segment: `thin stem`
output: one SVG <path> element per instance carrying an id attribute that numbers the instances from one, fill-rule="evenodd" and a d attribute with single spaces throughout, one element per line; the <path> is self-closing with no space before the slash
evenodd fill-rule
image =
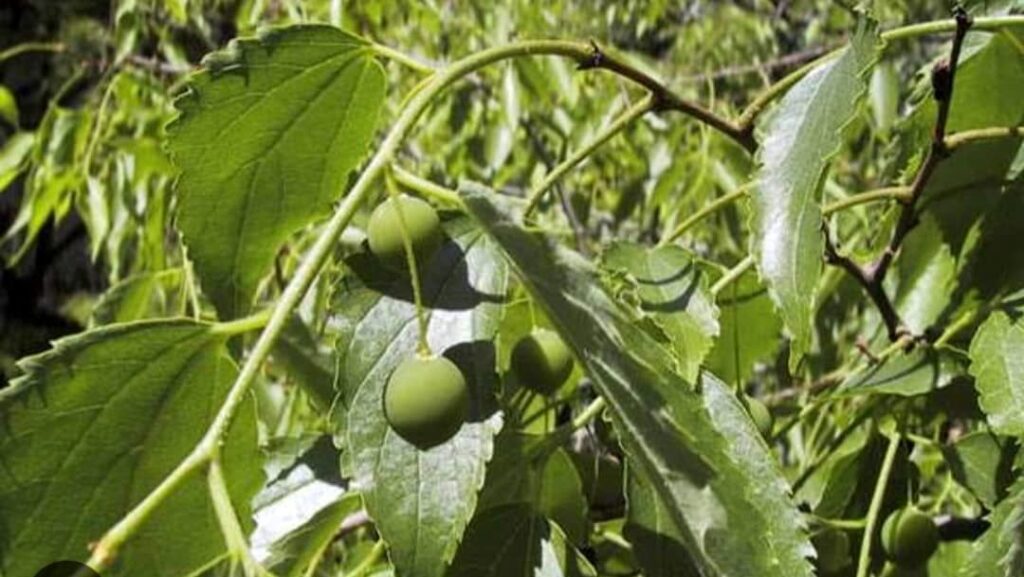
<path id="1" fill-rule="evenodd" d="M 457 191 L 453 190 L 416 175 L 395 164 L 390 167 L 391 174 L 396 182 L 402 186 L 423 196 L 442 203 L 454 205 L 460 207 L 465 205 L 459 196 Z"/>
<path id="2" fill-rule="evenodd" d="M 399 231 L 401 235 L 414 298 L 414 302 L 417 324 L 417 354 L 422 357 L 428 357 L 432 355 L 427 337 L 428 325 L 423 304 L 421 284 L 417 260 L 401 204 L 398 200 L 398 193 L 390 186 L 389 193 L 398 217 Z"/>
<path id="3" fill-rule="evenodd" d="M 655 100 L 651 94 L 642 100 L 630 107 L 589 141 L 558 165 L 546 175 L 542 182 L 533 188 L 527 196 L 528 200 L 524 213 L 524 217 L 529 215 L 536 207 L 542 196 L 554 183 L 588 157 L 598 148 L 627 127 L 636 119 L 650 111 L 654 108 Z"/>
<path id="4" fill-rule="evenodd" d="M 220 526 L 229 554 L 233 561 L 241 561 L 244 571 L 246 575 L 259 575 L 263 572 L 250 554 L 245 533 L 238 520 L 219 458 L 213 458 L 209 464 L 207 475 L 208 485 L 214 510 Z"/>
<path id="5" fill-rule="evenodd" d="M 1024 136 L 1024 126 L 1015 126 L 1011 127 L 991 127 L 964 131 L 953 134 L 945 138 L 945 147 L 948 152 L 952 152 L 964 145 L 975 142 L 989 140 L 1020 137 Z"/>
<path id="6" fill-rule="evenodd" d="M 725 273 L 710 289 L 712 296 L 716 296 L 729 285 L 737 280 L 755 264 L 755 258 L 751 255 L 749 255 Z"/>
<path id="7" fill-rule="evenodd" d="M 214 333 L 232 336 L 260 329 L 266 326 L 271 316 L 271 311 L 266 309 L 249 316 L 231 321 L 215 323 L 211 329 Z"/>
<path id="8" fill-rule="evenodd" d="M 56 53 L 63 52 L 66 48 L 64 44 L 58 43 L 27 42 L 19 44 L 0 52 L 0 63 L 17 56 L 25 53 L 36 52 L 52 52 Z"/>
<path id="9" fill-rule="evenodd" d="M 832 519 L 815 516 L 812 516 L 812 519 L 819 524 L 834 528 L 848 530 L 863 530 L 866 524 L 866 519 Z"/>
<path id="10" fill-rule="evenodd" d="M 578 415 L 572 420 L 571 427 L 573 431 L 578 430 L 586 426 L 598 416 L 603 411 L 606 406 L 606 402 L 603 397 L 597 397 Z"/>
<path id="11" fill-rule="evenodd" d="M 416 72 L 427 74 L 433 74 L 437 69 L 412 57 L 404 53 L 384 45 L 378 44 L 374 44 L 373 49 L 375 53 L 383 58 L 396 62 Z"/>
<path id="12" fill-rule="evenodd" d="M 865 527 L 860 549 L 856 577 L 867 577 L 870 565 L 870 556 L 875 531 L 889 480 L 901 440 L 899 433 L 890 436 L 888 445 L 867 514 Z"/>
<path id="13" fill-rule="evenodd" d="M 703 207 L 682 222 L 666 237 L 660 243 L 660 245 L 667 245 L 681 237 L 686 232 L 705 218 L 746 195 L 755 183 L 753 181 L 745 184 L 733 191 L 722 196 Z"/>
<path id="14" fill-rule="evenodd" d="M 378 540 L 364 559 L 350 572 L 345 575 L 345 577 L 362 577 L 367 574 L 383 557 L 386 550 L 386 546 L 383 540 Z"/>
<path id="15" fill-rule="evenodd" d="M 909 199 L 911 191 L 910 187 L 902 186 L 896 187 L 888 187 L 853 195 L 843 199 L 828 204 L 822 207 L 822 212 L 823 216 L 828 216 L 834 213 L 863 204 L 884 200 L 890 200 L 905 201 Z"/>

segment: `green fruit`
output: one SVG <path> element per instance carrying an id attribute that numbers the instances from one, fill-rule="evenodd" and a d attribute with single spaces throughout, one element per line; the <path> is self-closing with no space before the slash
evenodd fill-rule
<path id="1" fill-rule="evenodd" d="M 832 574 L 837 573 L 851 563 L 849 536 L 842 530 L 830 528 L 817 535 L 811 540 L 817 552 L 817 565 L 821 574 Z"/>
<path id="2" fill-rule="evenodd" d="M 916 567 L 922 565 L 937 549 L 939 542 L 939 536 L 937 528 L 931 518 L 912 507 L 909 507 L 892 512 L 883 525 L 881 534 L 882 544 L 888 558 L 898 565 L 905 567 Z"/>
<path id="3" fill-rule="evenodd" d="M 375 208 L 371 215 L 367 228 L 367 237 L 371 252 L 384 263 L 395 268 L 402 268 L 407 264 L 401 225 L 403 220 L 411 242 L 418 266 L 425 264 L 439 248 L 443 240 L 443 233 L 437 213 L 428 203 L 420 199 L 406 195 L 400 195 L 396 197 L 390 197 Z M 398 209 L 401 210 L 402 221 L 400 221 Z"/>
<path id="4" fill-rule="evenodd" d="M 774 423 L 772 414 L 769 410 L 762 402 L 755 398 L 751 397 L 746 397 L 746 403 L 747 409 L 758 430 L 763 437 L 770 437 L 773 430 Z"/>
<path id="5" fill-rule="evenodd" d="M 384 395 L 384 411 L 389 424 L 402 438 L 422 449 L 426 449 L 442 443 L 449 439 L 458 431 L 468 415 L 469 401 L 467 385 L 464 377 L 455 364 L 443 357 L 414 357 L 400 363 L 389 378 Z"/>
<path id="6" fill-rule="evenodd" d="M 535 329 L 531 334 L 519 340 L 512 351 L 511 366 L 521 385 L 528 389 L 544 395 L 551 395 L 563 384 L 572 372 L 573 360 L 571 353 L 557 333 L 546 329 Z"/>

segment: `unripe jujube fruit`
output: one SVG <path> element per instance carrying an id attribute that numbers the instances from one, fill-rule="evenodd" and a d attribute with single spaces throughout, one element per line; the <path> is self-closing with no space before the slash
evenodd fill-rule
<path id="1" fill-rule="evenodd" d="M 398 209 L 401 209 L 402 220 L 408 233 L 418 266 L 422 265 L 432 257 L 443 242 L 443 232 L 438 215 L 431 205 L 420 199 L 406 195 L 390 197 L 375 208 L 370 217 L 367 228 L 367 238 L 371 252 L 387 265 L 397 268 L 403 268 L 407 263 Z"/>
<path id="2" fill-rule="evenodd" d="M 756 427 L 762 436 L 766 438 L 770 436 L 773 430 L 774 421 L 770 410 L 759 400 L 753 397 L 747 397 L 745 400 L 746 407 Z"/>
<path id="3" fill-rule="evenodd" d="M 898 565 L 906 567 L 916 567 L 924 563 L 937 549 L 939 542 L 939 534 L 936 526 L 930 517 L 911 506 L 892 512 L 883 525 L 881 535 L 882 544 L 888 558 Z"/>
<path id="4" fill-rule="evenodd" d="M 573 369 L 573 359 L 570 351 L 557 333 L 546 329 L 536 329 L 517 342 L 512 352 L 511 367 L 521 385 L 528 389 L 544 395 L 549 395 L 556 391 L 568 378 Z"/>
<path id="5" fill-rule="evenodd" d="M 467 417 L 469 406 L 468 388 L 464 377 L 454 363 L 443 357 L 417 357 L 406 360 L 399 364 L 389 378 L 384 395 L 384 411 L 389 424 L 402 438 L 422 449 L 429 448 L 447 441 L 458 431 Z"/>

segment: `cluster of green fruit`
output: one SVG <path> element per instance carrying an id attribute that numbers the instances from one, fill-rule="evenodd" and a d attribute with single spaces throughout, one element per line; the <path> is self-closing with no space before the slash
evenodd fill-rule
<path id="1" fill-rule="evenodd" d="M 384 413 L 391 427 L 404 439 L 421 448 L 433 447 L 446 441 L 456 434 L 468 417 L 469 407 L 469 392 L 465 377 L 453 362 L 442 356 L 417 356 L 401 362 L 390 376 L 384 393 Z M 443 233 L 438 215 L 428 203 L 413 197 L 401 195 L 387 199 L 372 212 L 367 229 L 367 239 L 371 252 L 386 265 L 400 269 L 407 260 L 405 244 L 409 243 L 417 263 L 427 263 L 442 244 Z M 568 348 L 555 331 L 536 329 L 516 343 L 512 355 L 512 369 L 521 385 L 539 394 L 551 395 L 568 379 L 573 367 L 573 358 Z"/>
<path id="2" fill-rule="evenodd" d="M 926 566 L 929 559 L 937 550 L 939 542 L 938 530 L 932 519 L 912 506 L 909 506 L 892 512 L 883 524 L 881 532 L 881 542 L 887 561 L 882 573 L 882 577 L 925 577 L 927 573 Z M 838 575 L 851 564 L 850 542 L 846 532 L 838 529 L 829 528 L 814 537 L 813 543 L 817 551 L 817 565 L 821 575 Z"/>

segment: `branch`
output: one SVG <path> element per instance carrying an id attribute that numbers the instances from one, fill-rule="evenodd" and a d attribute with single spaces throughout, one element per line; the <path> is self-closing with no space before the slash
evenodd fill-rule
<path id="1" fill-rule="evenodd" d="M 915 228 L 918 222 L 916 207 L 938 165 L 951 154 L 946 141 L 946 131 L 952 100 L 956 71 L 965 36 L 972 25 L 972 18 L 959 6 L 955 11 L 956 28 L 949 59 L 938 63 L 932 70 L 933 95 L 939 106 L 931 143 L 927 154 L 908 191 L 900 191 L 902 206 L 894 231 L 886 248 L 873 264 L 862 266 L 838 252 L 827 230 L 825 232 L 825 256 L 828 263 L 840 267 L 860 284 L 880 312 L 890 340 L 894 342 L 909 333 L 884 289 L 884 280 L 907 235 Z M 1007 129 L 994 130 L 991 135 L 987 128 L 983 137 L 1005 137 Z M 962 136 L 959 142 L 966 141 Z"/>
<path id="2" fill-rule="evenodd" d="M 727 135 L 752 154 L 758 147 L 751 127 L 744 127 L 719 116 L 695 103 L 685 100 L 670 90 L 661 82 L 648 74 L 629 64 L 613 54 L 602 50 L 596 43 L 592 43 L 593 51 L 591 57 L 579 65 L 580 70 L 596 68 L 604 69 L 626 78 L 648 89 L 654 99 L 654 109 L 658 111 L 667 110 L 675 110 L 695 118 Z"/>

